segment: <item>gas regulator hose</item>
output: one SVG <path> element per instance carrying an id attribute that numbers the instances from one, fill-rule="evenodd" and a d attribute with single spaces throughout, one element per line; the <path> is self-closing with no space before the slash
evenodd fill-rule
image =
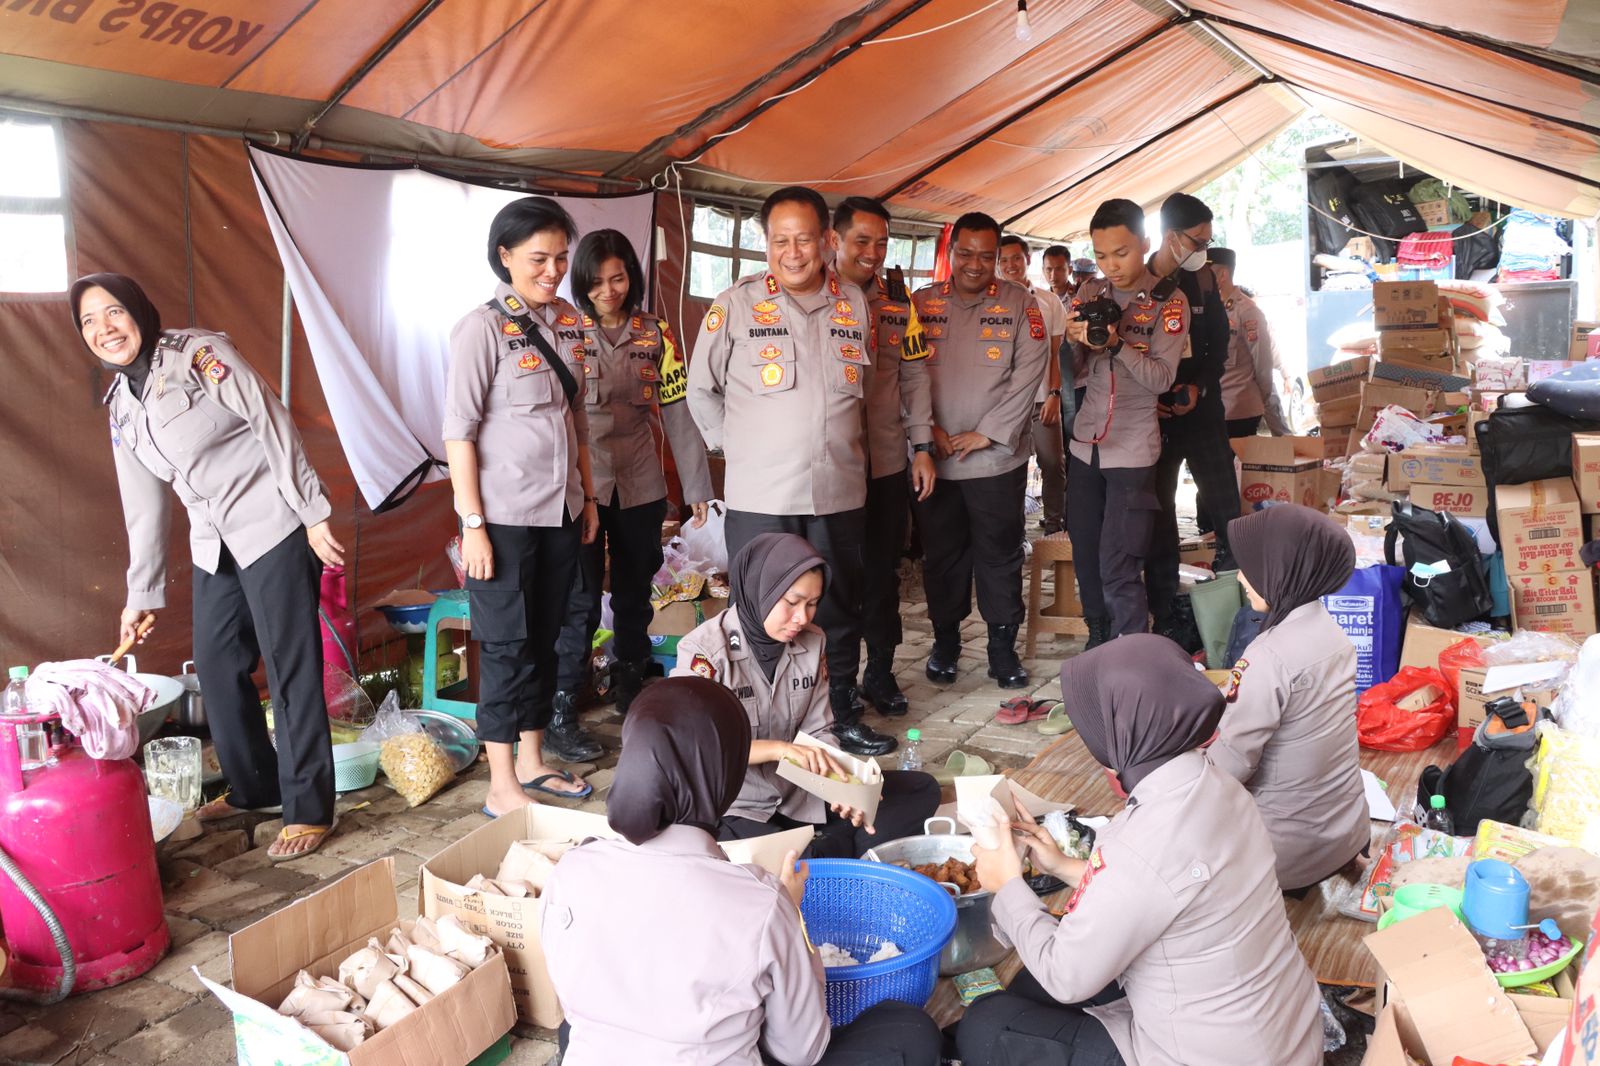
<path id="1" fill-rule="evenodd" d="M 55 992 L 46 993 L 14 988 L 0 987 L 0 999 L 18 1001 L 47 1006 L 60 1002 L 69 996 L 75 984 L 75 958 L 64 929 L 42 895 L 23 874 L 14 861 L 4 850 L 0 848 L 0 869 L 32 904 L 50 932 L 61 961 L 61 976 Z"/>

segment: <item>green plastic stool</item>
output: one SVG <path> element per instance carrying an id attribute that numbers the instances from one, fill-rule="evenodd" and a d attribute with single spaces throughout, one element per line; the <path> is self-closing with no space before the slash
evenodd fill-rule
<path id="1" fill-rule="evenodd" d="M 453 590 L 439 594 L 430 607 L 425 638 L 421 704 L 423 709 L 442 712 L 463 719 L 476 720 L 476 703 L 442 696 L 438 689 L 438 634 L 442 627 L 470 632 L 470 611 L 468 593 L 464 590 Z M 453 622 L 463 622 L 467 624 L 449 624 Z"/>

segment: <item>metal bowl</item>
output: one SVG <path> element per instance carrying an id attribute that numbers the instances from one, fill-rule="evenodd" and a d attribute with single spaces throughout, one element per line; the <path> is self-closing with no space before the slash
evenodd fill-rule
<path id="1" fill-rule="evenodd" d="M 957 928 L 940 955 L 940 976 L 949 976 L 999 964 L 1010 950 L 994 936 L 991 917 L 992 892 L 985 890 L 960 894 L 954 884 L 940 882 L 954 897 L 957 910 Z M 928 863 L 941 863 L 951 858 L 972 862 L 973 835 L 954 833 L 956 825 L 953 819 L 935 816 L 924 823 L 925 835 L 905 837 L 869 849 L 862 857 L 867 860 L 896 865 L 918 866 Z M 948 833 L 934 833 L 933 828 L 941 823 L 949 829 Z"/>

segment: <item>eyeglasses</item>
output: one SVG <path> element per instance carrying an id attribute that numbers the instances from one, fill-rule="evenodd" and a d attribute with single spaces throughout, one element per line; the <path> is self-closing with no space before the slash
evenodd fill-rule
<path id="1" fill-rule="evenodd" d="M 1214 242 L 1214 238 L 1199 238 L 1192 235 L 1185 231 L 1179 230 L 1179 235 L 1194 245 L 1197 251 L 1208 249 Z"/>

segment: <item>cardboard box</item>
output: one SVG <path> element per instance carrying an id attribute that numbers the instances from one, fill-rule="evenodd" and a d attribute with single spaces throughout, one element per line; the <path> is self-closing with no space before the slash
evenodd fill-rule
<path id="1" fill-rule="evenodd" d="M 1440 391 L 1453 391 L 1467 388 L 1470 384 L 1470 378 L 1458 372 L 1407 365 L 1390 361 L 1374 363 L 1369 374 L 1369 380 L 1386 382 L 1398 385 Z"/>
<path id="2" fill-rule="evenodd" d="M 656 607 L 654 616 L 647 631 L 650 635 L 667 636 L 681 636 L 690 632 L 705 620 L 718 614 L 727 607 L 729 600 L 724 598 L 704 597 L 698 600 L 688 601 L 678 600 Z"/>
<path id="3" fill-rule="evenodd" d="M 1452 1066 L 1457 1056 L 1480 1063 L 1510 1062 L 1535 1053 L 1537 1045 L 1508 994 L 1497 983 L 1475 938 L 1448 908 L 1433 909 L 1364 938 L 1380 969 L 1380 1017 L 1390 1011 L 1396 1033 L 1390 1035 L 1387 1023 L 1381 1024 L 1383 1040 L 1376 1031 L 1363 1066 L 1404 1066 L 1406 1052 L 1433 1066 Z M 1374 1058 L 1374 1051 L 1386 1054 L 1388 1058 Z"/>
<path id="4" fill-rule="evenodd" d="M 1440 654 L 1446 649 L 1464 639 L 1472 639 L 1486 648 L 1496 638 L 1479 634 L 1469 634 L 1433 627 L 1420 620 L 1418 615 L 1414 614 L 1405 627 L 1400 665 L 1403 669 L 1408 666 L 1430 669 L 1438 669 Z"/>
<path id="5" fill-rule="evenodd" d="M 1353 427 L 1322 427 L 1320 438 L 1323 445 L 1321 456 L 1325 460 L 1342 458 L 1347 455 L 1350 448 L 1353 434 Z"/>
<path id="6" fill-rule="evenodd" d="M 1482 690 L 1488 668 L 1474 667 L 1463 667 L 1460 672 L 1457 696 L 1458 729 L 1465 730 L 1470 734 L 1486 717 L 1486 705 L 1501 696 L 1514 694 L 1515 689 L 1486 693 Z M 1553 690 L 1527 690 L 1524 694 L 1538 701 L 1541 706 L 1549 706 L 1557 693 Z"/>
<path id="7" fill-rule="evenodd" d="M 1565 633 L 1580 641 L 1597 632 L 1595 605 L 1594 574 L 1587 570 L 1511 575 L 1509 581 L 1513 604 L 1513 629 Z"/>
<path id="8" fill-rule="evenodd" d="M 1440 372 L 1449 375 L 1459 375 L 1459 360 L 1453 330 L 1441 329 L 1398 330 L 1381 333 L 1379 337 L 1379 362 L 1395 364 Z"/>
<path id="9" fill-rule="evenodd" d="M 1196 539 L 1189 539 L 1182 542 L 1179 547 L 1180 557 L 1180 564 L 1209 568 L 1215 559 L 1216 549 L 1214 536 Z"/>
<path id="10" fill-rule="evenodd" d="M 1405 449 L 1389 456 L 1386 484 L 1392 491 L 1404 491 L 1413 483 L 1460 486 L 1486 486 L 1486 480 L 1480 458 L 1472 454 L 1465 445 L 1427 445 Z M 1600 436 L 1595 440 L 1600 446 Z"/>
<path id="11" fill-rule="evenodd" d="M 1308 372 L 1306 377 L 1314 399 L 1320 403 L 1359 393 L 1362 382 L 1367 379 L 1370 367 L 1374 360 L 1369 355 L 1334 363 Z"/>
<path id="12" fill-rule="evenodd" d="M 1555 997 L 1520 993 L 1512 989 L 1510 998 L 1526 1028 L 1535 1042 L 1537 1055 L 1543 1056 L 1565 1030 L 1573 1013 L 1576 991 L 1570 974 L 1574 968 L 1568 967 L 1549 981 L 1559 994 Z"/>
<path id="13" fill-rule="evenodd" d="M 317 976 L 337 976 L 338 963 L 365 946 L 370 937 L 386 938 L 389 930 L 401 925 L 394 880 L 394 859 L 383 857 L 230 936 L 231 990 L 201 976 L 200 980 L 234 1012 L 240 1066 L 267 1066 L 286 1062 L 338 1066 L 465 1066 L 503 1037 L 516 1021 L 506 958 L 498 952 L 454 986 L 389 1027 L 374 1034 L 349 1053 L 340 1053 L 298 1022 L 275 1012 L 302 968 Z"/>
<path id="14" fill-rule="evenodd" d="M 1477 433 L 1477 426 L 1490 417 L 1489 413 L 1473 408 L 1468 411 L 1468 418 L 1465 436 L 1467 440 L 1469 452 L 1475 456 L 1480 454 Z"/>
<path id="15" fill-rule="evenodd" d="M 1234 439 L 1232 445 L 1241 462 L 1241 500 L 1244 514 L 1252 513 L 1268 502 L 1297 503 L 1320 510 L 1327 509 L 1321 497 L 1324 482 L 1321 476 L 1324 441 L 1314 437 L 1254 437 Z"/>
<path id="16" fill-rule="evenodd" d="M 1591 922 L 1581 967 L 1575 979 L 1574 1008 L 1566 1029 L 1565 1046 L 1558 1061 L 1559 1066 L 1600 1066 L 1600 961 L 1596 961 L 1600 954 L 1600 911 Z"/>
<path id="17" fill-rule="evenodd" d="M 1358 391 L 1347 395 L 1317 403 L 1317 421 L 1326 431 L 1330 427 L 1350 427 L 1356 424 L 1361 406 L 1360 395 Z"/>
<path id="18" fill-rule="evenodd" d="M 1486 486 L 1440 485 L 1412 483 L 1407 491 L 1413 505 L 1438 512 L 1447 512 L 1463 517 L 1485 517 L 1487 513 L 1488 491 Z"/>
<path id="19" fill-rule="evenodd" d="M 1373 287 L 1374 324 L 1380 330 L 1432 328 L 1439 326 L 1439 287 L 1432 281 L 1401 281 L 1397 282 L 1377 282 Z"/>
<path id="20" fill-rule="evenodd" d="M 1574 433 L 1572 439 L 1572 466 L 1574 487 L 1579 499 L 1580 509 L 1585 515 L 1600 514 L 1600 434 L 1590 433 Z"/>
<path id="21" fill-rule="evenodd" d="M 1570 478 L 1557 478 L 1516 485 L 1497 486 L 1497 509 L 1499 537 L 1508 576 L 1584 569 L 1578 553 L 1583 541 L 1583 527 L 1581 509 L 1576 490 Z"/>

